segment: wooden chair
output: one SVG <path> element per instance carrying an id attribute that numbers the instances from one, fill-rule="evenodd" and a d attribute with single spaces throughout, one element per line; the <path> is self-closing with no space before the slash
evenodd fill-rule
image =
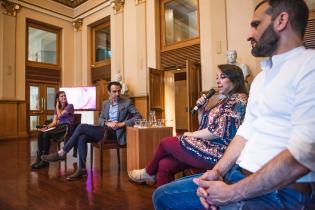
<path id="1" fill-rule="evenodd" d="M 55 142 L 57 142 L 57 150 L 59 151 L 61 147 L 62 146 L 60 146 L 62 142 L 66 143 L 67 141 L 71 136 L 75 130 L 78 125 L 81 124 L 81 114 L 74 114 L 74 119 L 73 123 L 69 124 L 66 128 L 66 132 L 65 133 L 62 137 L 58 139 L 54 139 Z M 77 157 L 77 145 L 75 145 L 73 151 L 73 157 Z"/>
<path id="2" fill-rule="evenodd" d="M 108 133 L 110 132 L 109 129 L 110 128 L 104 128 L 104 134 L 102 139 L 101 139 L 97 142 L 91 142 L 90 145 L 90 161 L 91 169 L 92 171 L 93 163 L 93 147 L 97 148 L 101 151 L 99 151 L 100 155 L 99 154 L 100 164 L 100 173 L 102 176 L 103 172 L 103 151 L 109 149 L 116 149 L 117 155 L 118 164 L 118 168 L 120 168 L 120 149 L 125 148 L 126 148 L 126 145 L 120 145 L 116 139 L 111 139 L 107 138 L 109 137 Z"/>

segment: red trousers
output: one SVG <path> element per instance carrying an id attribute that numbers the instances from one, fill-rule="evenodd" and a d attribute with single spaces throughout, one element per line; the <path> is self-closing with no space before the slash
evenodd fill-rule
<path id="1" fill-rule="evenodd" d="M 204 161 L 196 157 L 184 150 L 181 146 L 179 141 L 177 137 L 167 137 L 162 139 L 156 152 L 153 158 L 149 164 L 146 168 L 146 172 L 150 175 L 157 175 L 157 185 L 160 186 L 170 182 L 174 180 L 175 174 L 188 168 L 209 169 L 213 167 L 210 163 L 205 160 Z"/>

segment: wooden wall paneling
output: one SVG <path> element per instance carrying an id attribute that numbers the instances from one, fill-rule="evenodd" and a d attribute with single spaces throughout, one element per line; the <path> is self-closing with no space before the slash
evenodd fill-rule
<path id="1" fill-rule="evenodd" d="M 7 100 L 2 100 L 0 103 L 0 139 L 8 139 L 13 138 L 26 137 L 26 105 L 25 101 Z"/>
<path id="2" fill-rule="evenodd" d="M 92 68 L 91 71 L 91 78 L 93 83 L 94 83 L 99 80 L 105 80 L 110 81 L 111 79 L 111 64 L 109 64 L 104 66 Z"/>
<path id="3" fill-rule="evenodd" d="M 49 69 L 45 69 L 37 67 L 26 67 L 26 80 L 29 81 L 39 81 L 43 82 L 43 81 L 56 83 L 60 83 L 61 81 L 61 71 L 59 70 Z"/>
<path id="4" fill-rule="evenodd" d="M 17 104 L 17 108 L 18 120 L 17 125 L 18 129 L 17 129 L 19 138 L 20 137 L 26 137 L 28 135 L 27 130 L 27 112 L 26 101 L 22 101 Z"/>
<path id="5" fill-rule="evenodd" d="M 161 52 L 161 68 L 164 69 L 168 67 L 173 67 L 178 66 L 182 67 L 186 66 L 186 60 L 190 60 L 197 63 L 200 63 L 200 44 L 197 44 L 189 46 L 180 48 L 179 48 L 172 50 Z"/>
<path id="6" fill-rule="evenodd" d="M 175 81 L 175 96 L 176 94 L 175 101 L 175 107 L 176 107 L 175 111 L 175 115 L 176 129 L 188 130 L 188 124 L 187 111 L 186 109 L 188 108 L 187 99 L 187 89 L 186 78 L 184 79 L 186 80 Z M 185 78 L 186 76 L 186 74 L 184 72 Z"/>
<path id="7" fill-rule="evenodd" d="M 149 107 L 150 111 L 151 109 L 155 110 L 157 119 L 158 118 L 163 118 L 164 114 L 164 71 L 159 70 L 151 68 L 149 70 Z"/>
<path id="8" fill-rule="evenodd" d="M 147 119 L 148 107 L 148 96 L 134 96 L 136 97 L 131 97 L 134 102 L 134 104 L 138 111 L 139 111 L 143 118 Z"/>
<path id="9" fill-rule="evenodd" d="M 0 115 L 2 119 L 0 121 L 0 136 L 3 137 L 7 137 L 16 135 L 17 131 L 17 108 L 17 104 L 14 102 L 7 101 L 5 102 L 0 104 Z"/>
<path id="10" fill-rule="evenodd" d="M 108 99 L 108 93 L 107 86 L 109 82 L 109 81 L 104 80 L 100 80 L 93 84 L 96 86 L 96 110 L 101 112 L 102 106 L 103 101 Z"/>

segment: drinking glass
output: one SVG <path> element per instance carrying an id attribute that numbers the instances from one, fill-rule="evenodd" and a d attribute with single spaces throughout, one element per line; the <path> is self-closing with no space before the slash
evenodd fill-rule
<path id="1" fill-rule="evenodd" d="M 153 111 L 152 109 L 149 113 L 149 120 L 148 120 L 150 125 L 153 126 L 155 123 L 156 125 L 156 117 L 154 109 Z"/>
<path id="2" fill-rule="evenodd" d="M 162 127 L 166 124 L 164 124 L 165 120 L 163 119 L 158 119 L 157 121 L 157 125 L 158 127 Z"/>
<path id="3" fill-rule="evenodd" d="M 140 124 L 141 129 L 142 128 L 146 128 L 147 126 L 147 120 L 145 119 L 141 119 Z"/>
<path id="4" fill-rule="evenodd" d="M 134 127 L 140 127 L 140 125 L 141 119 L 135 119 L 134 123 L 135 121 Z"/>

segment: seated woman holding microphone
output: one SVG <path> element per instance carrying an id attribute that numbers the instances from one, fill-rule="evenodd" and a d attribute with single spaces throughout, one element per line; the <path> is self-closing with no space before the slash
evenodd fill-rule
<path id="1" fill-rule="evenodd" d="M 225 150 L 235 134 L 245 115 L 245 110 L 247 102 L 247 92 L 245 86 L 244 78 L 241 69 L 237 66 L 229 64 L 218 65 L 219 70 L 217 74 L 216 82 L 219 93 L 219 99 L 214 105 L 210 105 L 209 101 L 205 93 L 197 100 L 197 104 L 200 108 L 198 110 L 199 129 L 194 132 L 185 132 L 182 136 L 174 137 L 167 137 L 162 140 L 153 158 L 146 168 L 137 170 L 128 171 L 129 178 L 136 183 L 146 183 L 148 184 L 157 182 L 157 186 L 161 186 L 174 180 L 175 174 L 188 168 L 211 169 L 222 156 Z"/>

